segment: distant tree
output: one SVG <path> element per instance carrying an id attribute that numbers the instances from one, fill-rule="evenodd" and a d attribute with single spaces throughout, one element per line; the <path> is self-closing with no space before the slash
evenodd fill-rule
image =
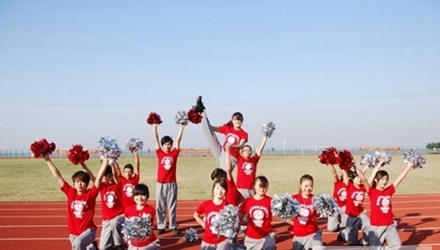
<path id="1" fill-rule="evenodd" d="M 440 142 L 431 142 L 433 143 L 428 143 L 426 146 L 427 149 L 436 151 L 440 149 Z"/>

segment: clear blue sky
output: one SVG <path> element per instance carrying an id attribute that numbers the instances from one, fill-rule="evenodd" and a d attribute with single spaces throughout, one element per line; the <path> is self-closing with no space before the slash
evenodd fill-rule
<path id="1" fill-rule="evenodd" d="M 440 1 L 117 1 L 0 1 L 0 149 L 27 149 L 33 141 L 46 138 L 64 149 L 79 143 L 88 148 L 96 147 L 101 136 L 112 136 L 123 146 L 130 137 L 139 137 L 145 141 L 145 148 L 153 147 L 151 127 L 144 122 L 150 111 L 158 112 L 165 122 L 159 127 L 160 134 L 176 136 L 178 128 L 173 121 L 177 111 L 190 109 L 198 94 L 202 95 L 211 121 L 215 126 L 227 122 L 233 112 L 241 111 L 245 118 L 244 127 L 249 133 L 251 146 L 257 147 L 262 139 L 261 125 L 272 120 L 277 126 L 275 134 L 268 142 L 268 147 L 289 147 L 314 145 L 346 147 L 359 146 L 425 146 L 428 142 L 439 141 L 440 115 Z M 183 147 L 207 148 L 200 126 L 188 125 L 182 143 Z"/>

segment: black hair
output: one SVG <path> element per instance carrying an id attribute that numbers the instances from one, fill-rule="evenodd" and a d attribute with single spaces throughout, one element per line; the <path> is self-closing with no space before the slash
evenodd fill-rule
<path id="1" fill-rule="evenodd" d="M 257 176 L 254 180 L 254 184 L 253 182 L 254 186 L 259 179 L 260 182 L 260 187 L 267 188 L 269 186 L 269 182 L 267 178 L 264 176 Z"/>
<path id="2" fill-rule="evenodd" d="M 302 181 L 308 180 L 312 182 L 312 186 L 314 183 L 314 181 L 312 176 L 308 174 L 304 174 L 300 179 L 300 185 L 304 182 Z M 299 193 L 301 193 L 301 187 L 299 190 Z"/>
<path id="3" fill-rule="evenodd" d="M 212 187 L 212 192 L 213 192 L 216 185 L 218 184 L 223 188 L 225 189 L 225 193 L 229 192 L 228 191 L 228 186 L 226 180 L 227 179 L 221 178 L 216 178 L 218 179 L 214 179 Z"/>
<path id="4" fill-rule="evenodd" d="M 85 185 L 88 185 L 90 181 L 90 175 L 86 172 L 81 170 L 76 172 L 72 175 L 72 181 L 75 182 L 77 180 L 81 181 L 85 183 L 87 184 Z"/>
<path id="5" fill-rule="evenodd" d="M 133 196 L 142 195 L 147 197 L 148 199 L 149 197 L 149 189 L 147 185 L 143 184 L 139 184 L 137 185 L 136 185 L 133 192 Z"/>
<path id="6" fill-rule="evenodd" d="M 220 178 L 225 178 L 227 177 L 227 173 L 225 172 L 226 171 L 220 168 L 217 168 L 213 170 L 211 174 L 211 180 L 217 179 Z"/>
<path id="7" fill-rule="evenodd" d="M 237 120 L 243 121 L 244 119 L 244 118 L 241 112 L 236 112 L 232 114 L 231 120 L 234 118 L 239 119 Z"/>
<path id="8" fill-rule="evenodd" d="M 373 183 L 372 182 L 372 187 L 375 188 L 376 188 L 377 184 L 378 181 L 384 177 L 387 176 L 389 177 L 389 174 L 384 170 L 380 170 L 376 172 Z"/>
<path id="9" fill-rule="evenodd" d="M 130 164 L 126 164 L 124 167 L 124 169 L 132 169 L 130 170 L 134 171 L 134 169 L 133 165 L 129 163 Z"/>
<path id="10" fill-rule="evenodd" d="M 164 144 L 169 142 L 172 144 L 173 144 L 173 140 L 170 136 L 166 135 L 167 136 L 163 136 L 161 139 L 161 145 L 165 145 Z"/>
<path id="11" fill-rule="evenodd" d="M 111 175 L 113 174 L 112 167 L 109 165 L 107 165 L 105 169 L 104 176 Z"/>

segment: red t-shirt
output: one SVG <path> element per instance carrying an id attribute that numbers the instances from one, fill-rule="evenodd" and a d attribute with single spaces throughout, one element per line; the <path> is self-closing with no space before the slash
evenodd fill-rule
<path id="1" fill-rule="evenodd" d="M 151 222 L 151 226 L 153 224 L 155 216 L 155 209 L 151 206 L 147 204 L 140 210 L 137 210 L 136 205 L 133 205 L 126 207 L 124 213 L 125 217 L 129 219 L 133 217 L 149 217 L 146 215 L 150 215 Z M 140 247 L 146 246 L 155 241 L 157 238 L 154 233 L 153 229 L 151 227 L 151 234 L 143 240 L 137 241 L 130 241 L 131 246 Z"/>
<path id="2" fill-rule="evenodd" d="M 219 205 L 214 204 L 212 200 L 208 200 L 203 202 L 197 207 L 196 212 L 196 213 L 205 215 L 204 219 L 205 223 L 205 231 L 203 237 L 203 241 L 209 244 L 215 244 L 215 245 L 220 243 L 226 239 L 224 236 L 218 235 L 218 233 L 214 228 L 212 225 L 212 221 L 215 216 L 218 215 L 221 210 L 228 204 L 225 200 Z"/>
<path id="3" fill-rule="evenodd" d="M 346 205 L 347 195 L 347 189 L 344 182 L 342 180 L 338 180 L 338 181 L 334 183 L 333 197 L 334 197 L 336 202 L 339 207 L 342 207 Z"/>
<path id="4" fill-rule="evenodd" d="M 66 182 L 63 183 L 65 184 L 61 187 L 61 191 L 64 192 L 67 198 L 67 212 L 68 227 L 69 233 L 73 235 L 78 236 L 86 230 L 88 229 L 92 229 L 96 230 L 97 228 L 93 220 L 94 215 L 95 211 L 96 198 L 99 192 L 97 188 L 94 185 L 83 194 L 78 194 L 76 189 L 71 186 Z"/>
<path id="5" fill-rule="evenodd" d="M 298 215 L 294 217 L 293 235 L 302 237 L 310 235 L 317 232 L 319 229 L 316 221 L 317 217 L 317 213 L 313 206 L 312 201 L 313 195 L 311 195 L 305 199 L 303 198 L 301 194 L 296 194 L 291 197 L 296 199 L 300 204 L 301 208 Z"/>
<path id="6" fill-rule="evenodd" d="M 369 194 L 371 205 L 370 221 L 371 225 L 376 226 L 388 226 L 393 224 L 392 201 L 392 195 L 396 192 L 394 185 L 391 185 L 383 190 L 379 190 L 375 188 L 370 188 Z"/>
<path id="7" fill-rule="evenodd" d="M 109 184 L 106 182 L 102 182 L 100 188 L 101 202 L 102 214 L 103 220 L 107 220 L 112 219 L 119 215 L 123 214 L 124 210 L 122 200 L 121 189 L 120 184 Z"/>
<path id="8" fill-rule="evenodd" d="M 249 189 L 253 189 L 253 183 L 256 176 L 257 165 L 259 161 L 260 157 L 257 155 L 255 155 L 248 159 L 247 159 L 241 156 L 240 155 L 237 159 L 237 186 L 238 188 Z"/>
<path id="9" fill-rule="evenodd" d="M 256 200 L 253 196 L 246 199 L 240 206 L 240 213 L 249 215 L 247 226 L 246 235 L 251 238 L 255 239 L 259 239 L 263 238 L 272 232 L 272 221 L 271 202 L 272 198 L 268 196 L 262 197 L 264 198 L 260 200 Z"/>
<path id="10" fill-rule="evenodd" d="M 223 145 L 223 151 L 225 150 L 224 146 L 227 142 L 231 144 L 232 145 L 239 145 L 241 139 L 244 139 L 247 143 L 248 137 L 248 136 L 247 132 L 242 129 L 237 130 L 233 128 L 233 127 L 226 124 L 219 127 L 219 132 L 225 135 L 225 141 Z M 240 155 L 239 151 L 241 150 L 238 148 L 231 148 L 230 151 L 231 156 L 238 158 Z"/>
<path id="11" fill-rule="evenodd" d="M 136 204 L 135 203 L 133 197 L 134 187 L 139 183 L 140 177 L 138 174 L 134 174 L 132 178 L 126 178 L 122 175 L 119 175 L 119 177 L 121 185 L 122 196 L 123 206 L 125 207 Z"/>
<path id="12" fill-rule="evenodd" d="M 364 186 L 360 186 L 360 188 L 356 188 L 353 183 L 349 180 L 347 187 L 347 194 L 346 207 L 345 214 L 352 217 L 356 217 L 360 215 L 364 210 L 363 207 L 363 203 L 365 196 L 365 188 Z"/>
<path id="13" fill-rule="evenodd" d="M 242 200 L 242 196 L 240 192 L 238 191 L 236 186 L 234 182 L 227 179 L 224 180 L 226 181 L 228 188 L 228 190 L 225 196 L 225 200 L 229 203 L 227 204 L 232 204 L 236 206 L 238 206 L 239 202 Z"/>
<path id="14" fill-rule="evenodd" d="M 165 152 L 160 148 L 156 150 L 157 157 L 158 159 L 157 178 L 157 182 L 162 183 L 169 183 L 176 182 L 176 173 L 177 161 L 180 151 L 180 149 L 178 149 L 172 148 L 170 152 L 168 153 Z"/>

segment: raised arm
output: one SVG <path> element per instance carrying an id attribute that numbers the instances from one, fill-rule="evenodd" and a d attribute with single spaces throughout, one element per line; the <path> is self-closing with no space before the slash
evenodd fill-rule
<path id="1" fill-rule="evenodd" d="M 230 145 L 231 144 L 227 143 L 225 145 L 226 169 L 225 169 L 227 176 L 227 180 L 232 181 L 233 181 L 232 170 L 233 170 L 231 164 L 232 166 L 230 151 Z"/>
<path id="2" fill-rule="evenodd" d="M 94 181 L 94 184 L 97 189 L 99 189 L 101 185 L 101 184 L 104 174 L 106 168 L 109 164 L 109 159 L 108 157 L 104 157 L 103 161 L 102 159 L 102 164 L 98 172 L 97 176 Z"/>
<path id="3" fill-rule="evenodd" d="M 407 175 L 412 168 L 413 168 L 415 164 L 414 161 L 411 160 L 410 162 L 409 160 L 407 166 L 394 182 L 393 184 L 395 189 L 397 189 L 398 186 L 401 182 Z"/>
<path id="4" fill-rule="evenodd" d="M 122 175 L 119 164 L 118 162 L 114 162 L 113 165 L 114 168 L 113 169 L 114 172 L 113 173 L 118 176 L 118 178 L 119 180 L 119 176 L 120 176 Z"/>
<path id="5" fill-rule="evenodd" d="M 50 171 L 57 181 L 60 187 L 61 187 L 64 185 L 65 181 L 62 176 L 60 172 L 56 166 L 53 163 L 51 159 L 49 154 L 45 154 L 44 156 L 43 154 L 43 159 L 44 159 L 46 163 L 49 168 Z"/>
<path id="6" fill-rule="evenodd" d="M 268 138 L 265 134 L 259 148 L 256 150 L 256 154 L 260 157 L 263 151 L 267 141 Z"/>
<path id="7" fill-rule="evenodd" d="M 113 162 L 115 163 L 111 164 L 113 176 L 114 182 L 117 184 L 121 183 L 120 182 L 119 173 L 120 175 L 119 166 L 118 164 L 117 166 L 117 162 Z"/>
<path id="8" fill-rule="evenodd" d="M 237 145 L 231 145 L 231 148 L 236 148 L 240 149 L 246 144 L 247 140 L 243 139 L 240 139 L 239 144 Z"/>
<path id="9" fill-rule="evenodd" d="M 348 178 L 347 170 L 343 169 L 341 169 L 343 180 L 344 184 L 347 185 L 348 185 L 348 184 L 350 180 L 349 176 Z"/>
<path id="10" fill-rule="evenodd" d="M 333 179 L 334 183 L 338 182 L 339 178 L 335 168 L 333 165 L 330 165 L 330 169 Z"/>
<path id="11" fill-rule="evenodd" d="M 96 178 L 92 171 L 89 169 L 85 162 L 81 162 L 81 166 L 84 170 L 84 171 L 88 173 L 92 182 L 95 182 Z"/>
<path id="12" fill-rule="evenodd" d="M 358 169 L 355 165 L 354 167 L 355 169 L 357 174 L 362 181 L 363 184 L 365 188 L 367 193 L 369 193 L 370 188 L 370 184 L 368 182 L 366 178 L 360 169 Z"/>
<path id="13" fill-rule="evenodd" d="M 385 164 L 386 159 L 385 157 L 381 157 L 378 164 L 376 165 L 371 174 L 369 178 L 368 179 L 369 186 L 370 184 L 371 186 L 374 180 L 374 178 L 376 174 Z"/>
<path id="14" fill-rule="evenodd" d="M 153 137 L 155 145 L 155 149 L 157 150 L 160 149 L 160 145 L 158 131 L 158 124 L 153 124 L 151 125 L 153 129 Z"/>
<path id="15" fill-rule="evenodd" d="M 185 126 L 184 124 L 180 124 L 179 127 L 179 131 L 176 139 L 175 142 L 174 148 L 176 149 L 180 149 L 180 143 L 183 135 L 183 131 Z"/>
<path id="16" fill-rule="evenodd" d="M 136 175 L 139 175 L 140 171 L 140 160 L 139 153 L 137 149 L 136 149 L 132 152 L 133 154 L 135 159 L 135 163 L 134 172 Z M 118 168 L 119 170 L 119 167 Z"/>

